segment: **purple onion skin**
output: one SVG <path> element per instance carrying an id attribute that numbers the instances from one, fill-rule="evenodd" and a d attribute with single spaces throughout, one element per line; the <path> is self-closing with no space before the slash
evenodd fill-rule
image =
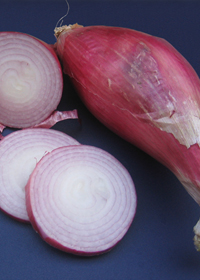
<path id="1" fill-rule="evenodd" d="M 126 28 L 99 26 L 83 27 L 78 25 L 65 27 L 57 34 L 57 40 L 55 47 L 62 62 L 65 73 L 70 76 L 81 99 L 94 116 L 115 133 L 144 151 L 169 168 L 178 178 L 196 202 L 200 204 L 200 158 L 199 119 L 200 97 L 199 93 L 200 85 L 199 78 L 195 71 L 183 56 L 171 45 L 163 39 Z"/>

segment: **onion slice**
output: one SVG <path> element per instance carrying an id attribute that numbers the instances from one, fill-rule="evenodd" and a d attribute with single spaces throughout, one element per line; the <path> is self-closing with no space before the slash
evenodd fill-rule
<path id="1" fill-rule="evenodd" d="M 47 153 L 60 146 L 75 145 L 79 144 L 76 140 L 64 133 L 52 129 L 38 128 L 31 129 L 18 130 L 4 137 L 0 144 L 0 209 L 17 220 L 25 222 L 29 221 L 28 215 L 26 210 L 25 195 L 25 186 L 27 183 L 30 175 L 39 160 Z"/>
<path id="2" fill-rule="evenodd" d="M 17 128 L 24 128 L 31 127 L 40 123 L 50 116 L 52 112 L 56 109 L 62 97 L 63 81 L 62 70 L 58 59 L 55 52 L 51 46 L 36 38 L 27 34 L 16 32 L 1 32 L 0 35 L 0 123 L 5 126 Z"/>
<path id="3" fill-rule="evenodd" d="M 136 194 L 134 184 L 129 173 L 121 163 L 111 155 L 105 151 L 95 147 L 84 145 L 62 147 L 54 150 L 43 157 L 37 165 L 30 177 L 26 189 L 26 201 L 28 214 L 33 227 L 45 241 L 54 247 L 73 254 L 89 256 L 103 253 L 109 250 L 121 240 L 130 226 L 134 217 L 136 210 Z"/>

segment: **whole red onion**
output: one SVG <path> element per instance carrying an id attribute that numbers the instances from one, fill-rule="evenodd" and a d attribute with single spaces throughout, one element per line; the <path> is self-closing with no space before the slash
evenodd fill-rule
<path id="1" fill-rule="evenodd" d="M 200 93 L 200 80 L 193 68 L 186 60 L 173 46 L 163 39 L 133 30 L 125 28 L 100 26 L 83 27 L 76 24 L 55 29 L 57 40 L 55 46 L 64 68 L 64 72 L 70 76 L 81 98 L 90 111 L 104 124 L 118 135 L 137 146 L 168 167 L 177 177 L 196 202 L 200 205 Z M 199 231 L 197 223 L 196 230 L 195 243 L 198 248 Z"/>

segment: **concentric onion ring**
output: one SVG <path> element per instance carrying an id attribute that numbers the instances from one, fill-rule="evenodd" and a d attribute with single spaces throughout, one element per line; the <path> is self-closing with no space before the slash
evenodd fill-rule
<path id="1" fill-rule="evenodd" d="M 55 130 L 42 128 L 30 129 L 20 130 L 12 133 L 3 138 L 0 142 L 0 209 L 2 210 L 11 216 L 21 221 L 28 222 L 29 220 L 26 209 L 25 196 L 25 186 L 27 183 L 31 173 L 42 156 L 56 148 L 69 145 L 78 145 L 79 143 L 71 137 L 61 132 Z"/>
<path id="2" fill-rule="evenodd" d="M 15 32 L 1 32 L 0 35 L 0 123 L 8 127 L 25 128 L 38 124 L 47 118 L 57 107 L 61 99 L 63 86 L 63 78 L 60 64 L 52 48 L 47 44 L 41 41 L 36 38 L 26 34 Z"/>
<path id="3" fill-rule="evenodd" d="M 102 253 L 108 251 L 120 241 L 127 231 L 131 224 L 135 214 L 136 208 L 136 194 L 134 185 L 130 175 L 123 165 L 115 158 L 108 153 L 98 148 L 84 145 L 78 145 L 59 148 L 44 156 L 37 165 L 30 177 L 29 181 L 26 187 L 26 201 L 28 214 L 33 227 L 47 243 L 61 250 L 75 254 L 88 256 Z"/>

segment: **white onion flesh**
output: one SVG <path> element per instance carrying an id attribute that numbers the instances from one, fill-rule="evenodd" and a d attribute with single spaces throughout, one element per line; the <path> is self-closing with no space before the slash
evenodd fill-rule
<path id="1" fill-rule="evenodd" d="M 135 214 L 136 208 L 136 194 L 134 184 L 129 173 L 119 161 L 108 153 L 98 148 L 84 145 L 78 145 L 76 146 L 62 147 L 54 150 L 42 158 L 32 173 L 26 188 L 26 201 L 28 214 L 33 227 L 47 243 L 57 248 L 70 253 L 89 256 L 99 254 L 108 251 L 120 241 L 127 231 L 131 224 Z"/>
<path id="2" fill-rule="evenodd" d="M 21 221 L 28 222 L 29 220 L 26 208 L 25 197 L 25 187 L 28 181 L 29 177 L 39 160 L 47 153 L 58 147 L 70 145 L 76 145 L 80 144 L 76 140 L 64 133 L 55 130 L 42 128 L 34 128 L 30 129 L 18 130 L 4 137 L 0 142 L 0 209 L 2 210 L 14 218 Z"/>
<path id="3" fill-rule="evenodd" d="M 26 34 L 15 32 L 1 32 L 0 35 L 0 123 L 8 127 L 25 128 L 38 124 L 47 118 L 57 107 L 61 99 L 63 86 L 63 79 L 60 64 L 52 48 L 48 45 L 32 36 Z"/>

